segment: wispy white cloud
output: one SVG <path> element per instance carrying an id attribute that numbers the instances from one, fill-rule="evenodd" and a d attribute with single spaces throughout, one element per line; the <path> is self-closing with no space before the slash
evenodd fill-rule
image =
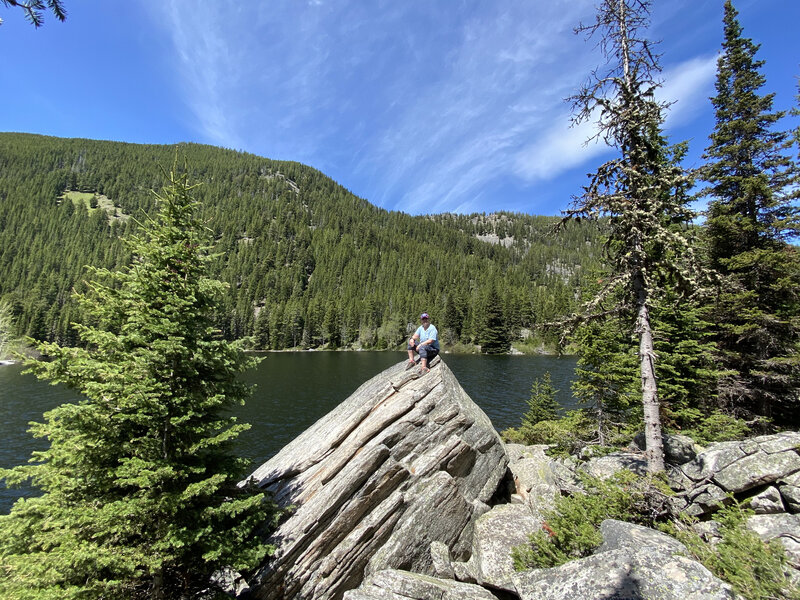
<path id="1" fill-rule="evenodd" d="M 606 152 L 603 144 L 583 143 L 592 135 L 592 125 L 569 128 L 569 109 L 562 99 L 572 93 L 599 59 L 583 39 L 571 33 L 575 23 L 592 18 L 593 0 L 442 6 L 384 1 L 341 5 L 312 0 L 302 3 L 280 0 L 268 4 L 194 3 L 187 0 L 170 0 L 151 9 L 172 39 L 184 94 L 201 138 L 212 143 L 313 165 L 378 205 L 411 213 L 483 209 L 492 202 L 491 191 L 510 181 L 532 189 Z M 665 73 L 664 97 L 677 100 L 667 125 L 676 125 L 693 118 L 714 69 L 712 56 L 688 60 Z"/>
<path id="2" fill-rule="evenodd" d="M 594 122 L 586 121 L 574 127 L 570 127 L 569 114 L 565 112 L 556 118 L 549 127 L 537 133 L 536 139 L 520 151 L 515 158 L 515 173 L 525 181 L 550 180 L 573 168 L 588 162 L 611 151 L 602 141 L 595 139 L 597 131 Z M 716 67 L 716 57 L 695 57 L 669 69 L 664 74 L 664 83 L 657 94 L 660 101 L 671 103 L 666 115 L 665 128 L 674 128 L 688 121 L 706 106 L 707 98 L 711 90 Z"/>
<path id="3" fill-rule="evenodd" d="M 713 84 L 716 73 L 717 55 L 708 55 L 696 57 L 681 63 L 665 71 L 664 78 L 664 86 L 660 89 L 659 100 L 672 103 L 665 124 L 667 128 L 677 127 L 689 121 L 701 111 L 708 108 L 708 99 L 714 92 Z"/>

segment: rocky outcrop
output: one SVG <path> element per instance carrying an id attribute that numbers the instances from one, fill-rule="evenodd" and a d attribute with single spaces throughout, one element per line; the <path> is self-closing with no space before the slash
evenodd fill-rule
<path id="1" fill-rule="evenodd" d="M 514 575 L 513 580 L 517 593 L 522 600 L 608 600 L 612 599 L 639 600 L 733 600 L 735 595 L 729 586 L 717 578 L 698 562 L 688 559 L 686 548 L 676 540 L 660 532 L 624 522 L 609 520 L 600 525 L 604 543 L 595 554 L 589 557 L 569 562 L 559 567 L 526 571 Z"/>
<path id="2" fill-rule="evenodd" d="M 287 511 L 270 541 L 277 550 L 247 585 L 235 572 L 220 571 L 213 585 L 229 594 L 264 599 L 429 600 L 554 599 L 735 599 L 733 590 L 693 559 L 681 542 L 654 530 L 609 519 L 601 525 L 603 543 L 593 555 L 553 568 L 515 572 L 510 552 L 542 527 L 547 510 L 554 508 L 560 496 L 581 493 L 587 475 L 605 479 L 622 470 L 645 474 L 646 460 L 635 448 L 602 456 L 550 458 L 546 446 L 503 445 L 490 421 L 465 393 L 445 364 L 437 357 L 427 374 L 401 363 L 374 377 L 250 476 Z M 786 548 L 791 566 L 800 567 L 800 513 L 800 496 L 800 433 L 787 433 L 713 445 L 704 451 L 679 435 L 668 438 L 671 486 L 678 491 L 674 509 L 705 518 L 694 526 L 707 541 L 718 540 L 722 529 L 708 516 L 731 497 L 748 501 L 756 513 L 747 523 L 763 540 L 778 540 Z"/>
<path id="3" fill-rule="evenodd" d="M 479 586 L 470 584 L 397 570 L 384 570 L 370 576 L 359 589 L 344 593 L 344 600 L 497 600 L 495 596 L 487 590 Z"/>
<path id="4" fill-rule="evenodd" d="M 728 500 L 731 493 L 739 500 L 751 499 L 753 510 L 762 514 L 776 513 L 785 510 L 797 513 L 800 497 L 798 483 L 800 475 L 800 432 L 785 432 L 776 435 L 762 436 L 739 442 L 726 442 L 714 444 L 691 461 L 672 471 L 671 476 L 671 487 L 682 492 L 676 508 L 696 517 L 712 513 Z"/>
<path id="5" fill-rule="evenodd" d="M 254 472 L 251 477 L 290 512 L 269 540 L 277 550 L 251 583 L 254 598 L 340 599 L 346 591 L 357 587 L 365 576 L 373 575 L 372 586 L 390 585 L 376 573 L 395 568 L 433 576 L 435 572 L 431 543 L 438 542 L 454 560 L 464 560 L 471 554 L 474 524 L 506 474 L 507 460 L 503 445 L 487 416 L 466 394 L 445 364 L 437 358 L 424 376 L 416 367 L 407 371 L 403 362 L 376 376 Z"/>

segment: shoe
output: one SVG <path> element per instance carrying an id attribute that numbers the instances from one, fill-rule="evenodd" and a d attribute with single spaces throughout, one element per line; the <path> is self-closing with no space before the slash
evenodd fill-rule
<path id="1" fill-rule="evenodd" d="M 405 367 L 405 369 L 406 371 L 416 366 L 416 363 L 413 361 L 408 361 Z"/>

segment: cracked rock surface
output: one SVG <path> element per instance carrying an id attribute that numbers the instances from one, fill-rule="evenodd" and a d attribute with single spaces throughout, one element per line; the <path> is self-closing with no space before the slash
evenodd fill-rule
<path id="1" fill-rule="evenodd" d="M 365 577 L 386 569 L 400 569 L 433 576 L 435 572 L 430 549 L 432 541 L 444 544 L 456 561 L 468 556 L 478 508 L 488 502 L 506 473 L 507 459 L 501 440 L 487 416 L 467 395 L 446 365 L 437 357 L 426 375 L 413 368 L 407 371 L 405 361 L 378 374 L 249 476 L 270 492 L 281 507 L 293 507 L 269 540 L 277 549 L 252 582 L 253 597 L 264 599 L 290 598 L 339 599 L 346 591 L 357 587 Z"/>

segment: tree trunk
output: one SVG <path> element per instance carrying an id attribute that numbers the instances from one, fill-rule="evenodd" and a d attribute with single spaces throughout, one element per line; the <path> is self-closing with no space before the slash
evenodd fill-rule
<path id="1" fill-rule="evenodd" d="M 665 471 L 663 443 L 655 368 L 656 356 L 654 350 L 651 326 L 647 304 L 647 295 L 642 274 L 638 274 L 634 279 L 634 284 L 637 294 L 637 319 L 636 330 L 640 338 L 639 356 L 642 385 L 642 399 L 645 429 L 646 451 L 649 473 L 656 473 Z"/>

